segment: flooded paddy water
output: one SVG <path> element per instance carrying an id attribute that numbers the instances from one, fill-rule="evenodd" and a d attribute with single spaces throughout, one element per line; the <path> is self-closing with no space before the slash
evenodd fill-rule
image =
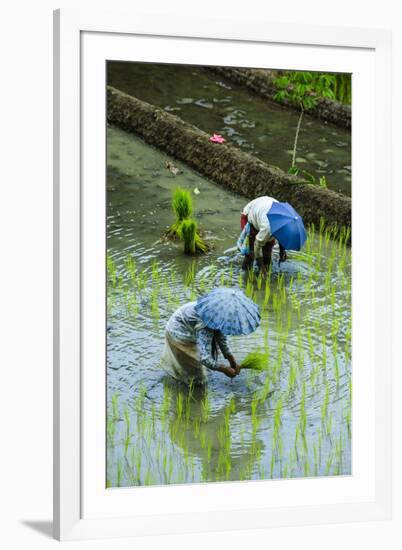
<path id="1" fill-rule="evenodd" d="M 275 255 L 271 275 L 265 280 L 255 275 L 247 276 L 241 270 L 241 257 L 230 250 L 238 239 L 240 212 L 247 201 L 204 179 L 180 163 L 121 130 L 111 127 L 108 131 L 107 200 L 108 303 L 107 324 L 107 483 L 108 487 L 336 475 L 351 474 L 351 255 L 343 237 L 334 239 L 322 230 L 311 231 L 302 253 L 289 253 L 289 260 L 279 266 Z M 242 371 L 234 380 L 214 371 L 209 372 L 207 386 L 189 388 L 174 381 L 164 373 L 161 362 L 166 322 L 177 307 L 219 285 L 240 287 L 260 305 L 262 321 L 256 332 L 249 336 L 228 338 L 238 363 L 251 351 L 259 348 L 269 353 L 268 368 L 262 372 Z M 170 204 L 172 191 L 177 185 L 192 191 L 197 222 L 214 246 L 210 254 L 193 259 L 183 255 L 182 244 L 164 240 L 163 235 L 174 219 Z M 166 167 L 168 160 L 183 171 L 175 177 Z"/>
<path id="2" fill-rule="evenodd" d="M 108 66 L 108 83 L 124 92 L 165 109 L 210 134 L 217 132 L 221 134 L 231 143 L 273 165 L 287 171 L 291 164 L 292 150 L 298 118 L 297 111 L 290 110 L 264 99 L 221 77 L 198 66 L 190 66 L 118 62 L 110 62 Z M 305 114 L 300 131 L 297 153 L 297 165 L 301 170 L 305 170 L 317 177 L 326 176 L 329 189 L 351 196 L 351 131 L 324 122 Z"/>

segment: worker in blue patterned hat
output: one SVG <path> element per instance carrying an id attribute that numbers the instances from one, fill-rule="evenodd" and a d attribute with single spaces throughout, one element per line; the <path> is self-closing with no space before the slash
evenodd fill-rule
<path id="1" fill-rule="evenodd" d="M 180 307 L 170 318 L 166 327 L 165 349 L 162 364 L 163 368 L 175 378 L 187 383 L 191 382 L 206 383 L 208 370 L 222 373 L 231 378 L 239 374 L 240 368 L 229 347 L 227 336 L 233 336 L 251 334 L 260 324 L 260 319 L 259 307 L 240 290 L 235 288 L 218 287 L 198 298 L 197 302 L 190 302 Z M 217 360 L 220 351 L 229 364 L 222 363 Z"/>

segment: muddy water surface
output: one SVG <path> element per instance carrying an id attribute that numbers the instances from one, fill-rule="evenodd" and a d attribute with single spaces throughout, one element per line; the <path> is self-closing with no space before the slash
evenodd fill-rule
<path id="1" fill-rule="evenodd" d="M 226 251 L 234 246 L 239 232 L 239 215 L 245 201 L 199 176 L 181 164 L 118 129 L 108 128 L 107 209 L 107 241 L 109 265 L 107 336 L 108 453 L 107 458 L 107 483 L 109 487 L 323 475 L 345 475 L 351 472 L 350 402 L 351 398 L 350 336 L 350 251 L 322 237 L 311 237 L 305 253 L 291 254 L 287 262 L 279 267 L 275 258 L 269 283 L 245 278 L 240 268 L 241 258 L 235 253 Z M 164 344 L 164 328 L 169 317 L 176 308 L 211 288 L 221 285 L 240 286 L 260 303 L 263 321 L 260 328 L 251 336 L 229 339 L 238 362 L 250 351 L 259 348 L 269 351 L 269 368 L 262 373 L 245 371 L 232 380 L 218 373 L 210 372 L 207 387 L 189 389 L 174 382 L 163 372 L 161 360 Z M 213 252 L 194 261 L 182 254 L 181 245 L 163 239 L 164 231 L 174 221 L 170 206 L 172 188 L 181 185 L 193 193 L 196 218 L 213 245 Z M 174 162 L 183 172 L 175 177 L 165 166 L 166 161 Z"/>

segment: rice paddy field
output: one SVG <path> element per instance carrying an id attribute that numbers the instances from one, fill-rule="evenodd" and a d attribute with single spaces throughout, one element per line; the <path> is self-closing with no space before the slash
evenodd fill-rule
<path id="1" fill-rule="evenodd" d="M 241 270 L 242 258 L 232 250 L 238 237 L 240 213 L 247 200 L 232 194 L 204 179 L 171 158 L 112 126 L 108 131 L 107 215 L 107 463 L 106 482 L 108 487 L 117 487 L 342 475 L 351 475 L 351 250 L 345 243 L 348 235 L 325 231 L 324 227 L 308 228 L 309 239 L 301 253 L 289 252 L 289 260 L 279 266 L 275 249 L 272 269 L 266 279 Z M 206 387 L 186 386 L 178 383 L 165 374 L 162 363 L 166 322 L 176 308 L 217 286 L 239 287 L 260 305 L 262 324 L 253 335 L 229 338 L 229 343 L 238 362 L 254 351 L 266 354 L 266 368 L 258 371 L 244 369 L 234 380 L 211 370 Z M 207 255 L 194 258 L 183 255 L 182 245 L 165 239 L 163 235 L 175 219 L 170 207 L 172 191 L 177 185 L 192 192 L 198 225 L 213 248 Z M 165 166 L 172 161 L 181 172 L 175 176 Z"/>

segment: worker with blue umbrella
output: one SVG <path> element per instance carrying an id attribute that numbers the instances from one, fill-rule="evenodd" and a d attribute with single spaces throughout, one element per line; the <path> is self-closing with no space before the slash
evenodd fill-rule
<path id="1" fill-rule="evenodd" d="M 307 237 L 302 218 L 288 202 L 280 202 L 271 197 L 262 196 L 253 200 L 246 205 L 241 215 L 241 233 L 237 246 L 244 256 L 243 269 L 248 269 L 252 267 L 255 260 L 261 271 L 265 272 L 271 264 L 272 250 L 277 241 L 279 245 L 279 262 L 284 262 L 287 258 L 286 250 L 293 250 L 300 251 Z"/>
<path id="2" fill-rule="evenodd" d="M 170 318 L 166 326 L 165 341 L 165 348 L 162 365 L 173 377 L 187 383 L 193 382 L 206 383 L 208 370 L 221 373 L 231 378 L 239 374 L 240 368 L 229 347 L 227 336 L 235 336 L 251 334 L 260 324 L 260 315 L 258 306 L 240 290 L 233 288 L 220 287 L 212 290 L 194 302 L 190 302 L 180 307 Z M 219 350 L 229 364 L 218 363 L 218 356 Z"/>

